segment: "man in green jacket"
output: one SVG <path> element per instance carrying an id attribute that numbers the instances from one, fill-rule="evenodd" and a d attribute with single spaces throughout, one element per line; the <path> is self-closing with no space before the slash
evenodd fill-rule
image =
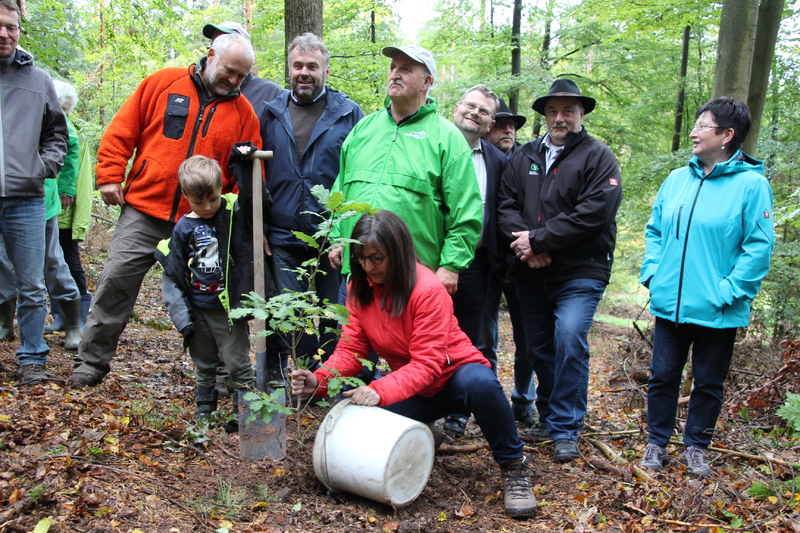
<path id="1" fill-rule="evenodd" d="M 418 45 L 398 47 L 384 47 L 382 53 L 391 59 L 386 89 L 385 109 L 367 116 L 354 127 L 342 146 L 339 174 L 332 190 L 342 192 L 348 200 L 370 203 L 372 207 L 393 211 L 405 221 L 411 230 L 420 261 L 435 272 L 450 294 L 456 293 L 459 272 L 471 265 L 481 228 L 483 208 L 472 161 L 471 151 L 461 132 L 448 120 L 436 113 L 438 102 L 427 94 L 436 77 L 436 64 L 430 52 Z M 338 248 L 330 253 L 331 265 L 342 267 L 344 274 L 349 272 L 349 255 Z M 355 221 L 355 216 L 342 224 L 335 236 L 349 237 Z"/>

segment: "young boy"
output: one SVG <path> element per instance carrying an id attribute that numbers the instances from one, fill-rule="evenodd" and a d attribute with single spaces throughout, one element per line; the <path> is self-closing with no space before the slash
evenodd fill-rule
<path id="1" fill-rule="evenodd" d="M 193 156 L 180 165 L 178 174 L 181 190 L 192 210 L 178 221 L 172 232 L 171 239 L 160 242 L 156 257 L 163 266 L 162 289 L 164 299 L 173 322 L 184 338 L 184 348 L 188 348 L 194 364 L 197 386 L 195 420 L 206 418 L 217 408 L 218 394 L 215 388 L 218 360 L 222 359 L 237 390 L 254 386 L 254 375 L 249 357 L 250 347 L 247 320 L 233 321 L 229 316 L 230 309 L 238 305 L 242 295 L 253 291 L 252 216 L 251 184 L 249 179 L 237 179 L 240 172 L 234 171 L 241 192 L 238 202 L 235 194 L 222 194 L 222 171 L 217 161 L 201 156 Z M 264 188 L 265 202 L 269 206 L 269 196 Z M 233 397 L 235 410 L 237 398 Z"/>

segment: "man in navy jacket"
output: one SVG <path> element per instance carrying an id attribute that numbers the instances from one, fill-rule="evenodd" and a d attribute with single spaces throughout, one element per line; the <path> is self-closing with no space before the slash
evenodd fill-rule
<path id="1" fill-rule="evenodd" d="M 454 311 L 460 326 L 477 348 L 487 343 L 481 343 L 481 335 L 484 313 L 498 311 L 485 308 L 488 297 L 489 282 L 493 268 L 502 269 L 504 254 L 500 254 L 498 249 L 496 219 L 497 190 L 506 162 L 505 155 L 482 136 L 490 130 L 495 121 L 495 114 L 498 108 L 498 96 L 485 85 L 476 85 L 466 91 L 454 112 L 453 121 L 457 128 L 461 131 L 472 150 L 472 157 L 483 205 L 483 225 L 474 259 L 470 266 L 459 273 L 458 288 L 453 297 Z M 445 420 L 444 429 L 463 436 L 470 413 L 450 414 Z M 491 363 L 493 369 L 497 371 L 497 361 L 494 351 L 486 349 L 484 354 Z"/>
<path id="2" fill-rule="evenodd" d="M 296 37 L 289 46 L 288 62 L 291 90 L 285 90 L 274 100 L 256 109 L 261 124 L 265 150 L 272 150 L 275 158 L 267 163 L 267 186 L 275 202 L 267 218 L 269 229 L 268 238 L 276 282 L 279 290 L 308 291 L 308 281 L 298 279 L 295 270 L 305 261 L 317 256 L 317 250 L 311 249 L 292 234 L 293 230 L 308 234 L 315 233 L 320 219 L 312 213 L 322 213 L 323 208 L 309 190 L 318 183 L 330 190 L 339 172 L 340 147 L 350 131 L 363 116 L 362 109 L 345 95 L 324 84 L 330 75 L 329 52 L 322 40 L 310 32 Z M 290 349 L 288 341 L 271 334 L 268 338 L 268 380 L 272 386 L 283 386 L 286 378 L 286 362 Z M 326 332 L 337 325 L 335 321 L 320 320 L 318 336 L 302 335 L 296 354 L 310 360 L 321 347 L 328 356 L 335 346 L 336 335 Z M 319 297 L 337 303 L 341 276 L 329 263 L 326 253 L 321 259 L 320 269 L 326 273 L 316 275 L 315 286 Z"/>

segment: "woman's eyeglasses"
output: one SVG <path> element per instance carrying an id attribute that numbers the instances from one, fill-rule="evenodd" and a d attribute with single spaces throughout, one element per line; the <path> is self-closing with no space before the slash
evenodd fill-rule
<path id="1" fill-rule="evenodd" d="M 368 259 L 373 265 L 377 266 L 381 265 L 387 256 L 383 255 L 374 254 L 367 257 L 357 257 L 357 260 L 362 266 L 365 265 Z"/>

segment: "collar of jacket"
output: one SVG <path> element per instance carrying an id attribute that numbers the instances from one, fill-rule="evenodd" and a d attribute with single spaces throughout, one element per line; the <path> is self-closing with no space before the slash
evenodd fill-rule
<path id="1" fill-rule="evenodd" d="M 588 137 L 588 133 L 584 126 L 580 132 L 569 132 L 567 135 L 567 139 L 560 157 L 562 158 L 569 154 L 572 150 L 581 143 Z M 542 136 L 522 146 L 521 149 L 529 158 L 537 159 L 537 160 L 543 157 L 545 146 L 543 142 L 545 136 Z"/>
<path id="2" fill-rule="evenodd" d="M 720 177 L 729 174 L 733 174 L 750 170 L 758 173 L 764 175 L 763 161 L 757 159 L 747 154 L 741 150 L 737 150 L 727 161 L 721 163 L 717 163 L 712 170 L 705 178 L 711 178 Z M 689 166 L 693 174 L 700 178 L 704 176 L 703 168 L 697 156 L 693 156 L 689 162 Z"/>
<path id="3" fill-rule="evenodd" d="M 211 95 L 208 90 L 202 77 L 202 73 L 205 69 L 207 62 L 207 56 L 203 56 L 196 64 L 190 65 L 189 72 L 198 90 L 198 93 L 202 95 L 205 100 L 212 100 L 216 98 L 234 98 L 238 97 L 240 93 L 240 89 L 238 88 L 224 95 Z"/>
<path id="4" fill-rule="evenodd" d="M 402 125 L 420 120 L 423 117 L 435 112 L 438 108 L 438 101 L 433 97 L 429 95 L 425 104 L 421 106 L 419 110 L 414 114 L 404 118 L 398 125 Z M 390 108 L 391 104 L 391 100 L 387 94 L 384 100 L 384 105 L 388 119 L 395 123 L 394 118 L 392 118 Z"/>

